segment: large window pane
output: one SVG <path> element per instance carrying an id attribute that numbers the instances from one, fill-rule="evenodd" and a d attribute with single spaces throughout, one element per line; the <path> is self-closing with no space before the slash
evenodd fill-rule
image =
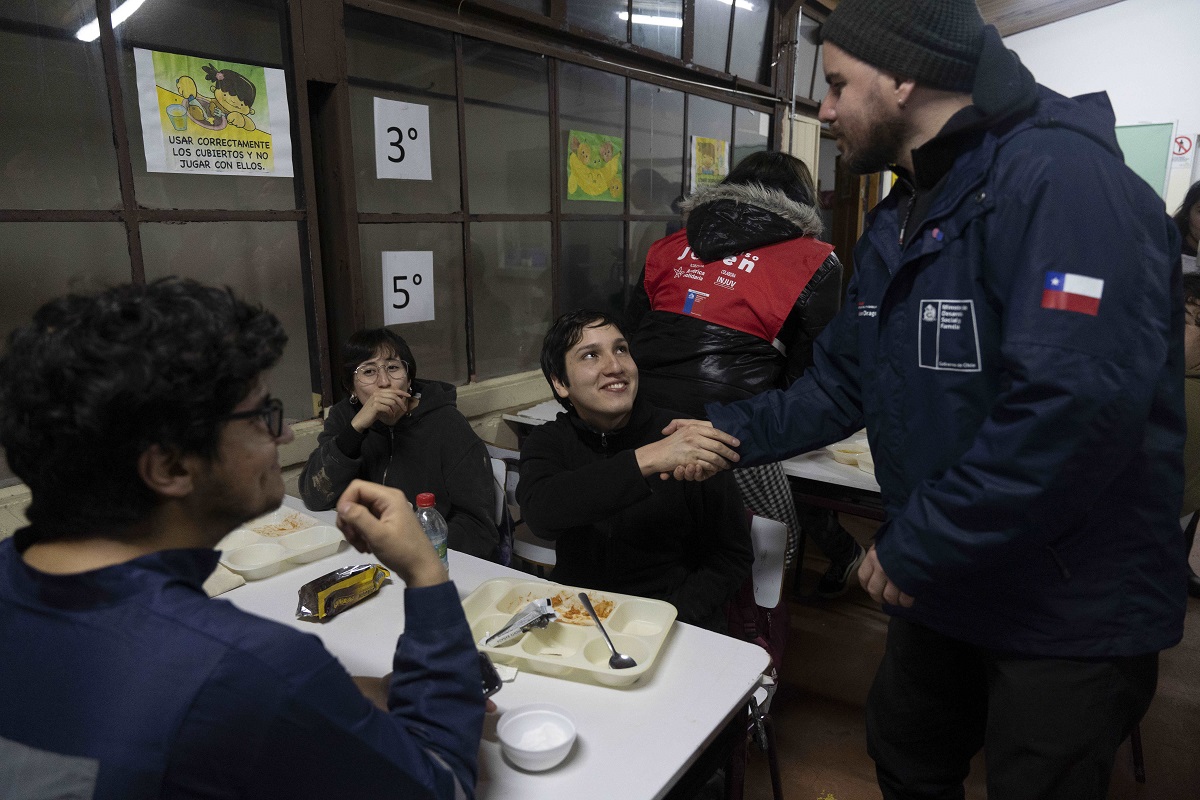
<path id="1" fill-rule="evenodd" d="M 630 223 L 630 259 L 627 280 L 629 286 L 632 290 L 642 277 L 647 253 L 652 244 L 670 234 L 681 229 L 682 220 L 673 222 L 659 221 L 635 221 Z"/>
<path id="2" fill-rule="evenodd" d="M 75 31 L 95 18 L 93 13 L 68 0 L 43 1 L 0 5 L 0 21 L 19 21 L 61 30 L 64 39 L 49 38 L 6 29 L 0 32 L 0 81 L 5 89 L 0 117 L 0 209 L 111 209 L 121 204 L 110 112 L 99 42 L 84 43 L 74 38 Z"/>
<path id="3" fill-rule="evenodd" d="M 560 306 L 563 313 L 582 308 L 596 309 L 619 315 L 624 309 L 625 273 L 623 227 L 622 222 L 571 221 L 562 223 L 561 230 Z"/>
<path id="4" fill-rule="evenodd" d="M 125 225 L 118 223 L 72 223 L 0 223 L 0 276 L 5 290 L 0 295 L 0 342 L 5 341 L 13 329 L 28 322 L 39 307 L 52 298 L 68 293 L 94 293 L 115 284 L 129 282 L 131 274 Z M 0 449 L 0 487 L 17 483 Z"/>
<path id="5" fill-rule="evenodd" d="M 516 8 L 544 15 L 548 15 L 548 0 L 500 0 L 505 4 Z"/>
<path id="6" fill-rule="evenodd" d="M 4 341 L 11 330 L 31 319 L 33 312 L 49 299 L 68 292 L 91 293 L 115 284 L 129 282 L 131 275 L 125 226 L 120 223 L 104 222 L 22 223 L 0 223 L 0 275 L 4 288 L 0 295 L 0 342 Z"/>
<path id="7" fill-rule="evenodd" d="M 265 222 L 232 221 L 176 224 L 145 224 L 140 228 L 147 281 L 171 275 L 191 278 L 209 285 L 231 287 L 242 300 L 261 304 L 279 318 L 288 336 L 288 344 L 281 361 L 271 373 L 271 393 L 282 399 L 288 419 L 306 419 L 314 416 L 314 382 L 310 367 L 310 343 L 305 311 L 300 246 L 302 227 L 293 222 Z"/>
<path id="8" fill-rule="evenodd" d="M 549 222 L 486 222 L 470 224 L 476 378 L 485 379 L 538 368 L 542 338 L 553 320 L 552 286 L 550 265 L 551 227 Z"/>
<path id="9" fill-rule="evenodd" d="M 598 34 L 622 41 L 627 41 L 627 15 L 627 0 L 570 0 L 567 4 L 567 21 L 572 25 L 577 26 Z"/>
<path id="10" fill-rule="evenodd" d="M 812 96 L 814 76 L 819 83 L 824 84 L 823 75 L 817 74 L 815 70 L 818 47 L 814 42 L 812 38 L 821 23 L 802 13 L 799 19 L 799 34 L 796 49 L 794 88 L 796 96 L 808 98 Z"/>
<path id="11" fill-rule="evenodd" d="M 574 130 L 619 137 L 625 137 L 625 79 L 614 74 L 562 62 L 559 69 L 559 141 L 562 163 L 561 189 L 564 213 L 619 214 L 623 212 L 624 203 L 587 200 L 573 200 L 568 198 L 568 172 L 566 164 L 569 151 L 569 131 Z M 625 168 L 620 174 L 628 176 Z M 624 147 L 620 158 L 625 158 Z"/>
<path id="12" fill-rule="evenodd" d="M 688 186 L 689 194 L 699 188 L 693 185 L 694 175 L 696 168 L 692 162 L 696 157 L 695 146 L 690 137 L 702 137 L 716 139 L 725 143 L 725 154 L 729 161 L 727 169 L 733 165 L 732 144 L 730 140 L 732 131 L 733 105 L 689 94 L 687 132 L 689 137 L 688 176 Z M 719 175 L 722 164 L 718 163 L 715 169 Z"/>
<path id="13" fill-rule="evenodd" d="M 766 53 L 770 39 L 768 35 L 768 24 L 770 13 L 770 5 L 768 0 L 751 0 L 751 2 L 737 3 L 735 9 L 732 46 L 730 52 L 730 72 L 740 77 L 766 85 L 770 83 Z"/>
<path id="14" fill-rule="evenodd" d="M 461 185 L 458 143 L 458 126 L 453 39 L 450 34 L 382 16 L 346 9 L 347 56 L 351 83 L 351 124 L 359 212 L 452 212 L 461 210 Z M 374 97 L 429 106 L 430 152 L 432 180 L 377 179 L 375 155 L 374 101 Z M 372 82 L 373 86 L 354 85 L 356 78 Z"/>
<path id="15" fill-rule="evenodd" d="M 814 83 L 811 98 L 819 103 L 823 101 L 828 91 L 828 85 L 825 79 L 825 73 L 823 65 L 823 48 L 818 46 Z"/>
<path id="16" fill-rule="evenodd" d="M 632 40 L 633 44 L 678 58 L 681 54 L 681 44 L 683 5 L 682 0 L 634 0 Z"/>
<path id="17" fill-rule="evenodd" d="M 419 367 L 419 377 L 446 381 L 458 385 L 468 381 L 463 265 L 462 230 L 459 224 L 375 224 L 359 226 L 366 325 L 379 328 L 383 323 L 382 252 L 395 251 L 425 251 L 433 253 L 435 320 L 396 325 L 391 328 L 404 338 L 412 349 Z"/>
<path id="18" fill-rule="evenodd" d="M 771 115 L 766 113 L 740 107 L 735 107 L 735 135 L 733 155 L 731 162 L 731 167 L 752 152 L 763 151 L 768 149 Z"/>
<path id="19" fill-rule="evenodd" d="M 730 0 L 695 0 L 695 27 L 693 60 L 697 64 L 725 72 L 732 9 Z"/>
<path id="20" fill-rule="evenodd" d="M 235 62 L 283 69 L 283 0 L 233 0 L 227 3 L 147 2 L 114 31 L 118 39 L 126 123 L 128 127 L 137 202 L 151 208 L 196 209 L 296 209 L 296 178 L 150 172 L 146 171 L 145 136 L 162 134 L 160 130 L 147 134 L 141 126 L 133 47 L 210 58 L 215 62 Z M 251 118 L 265 130 L 272 130 L 271 114 L 262 114 L 263 102 L 257 104 L 259 112 Z M 295 102 L 289 95 L 288 104 L 290 119 L 295 120 Z M 212 88 L 201 83 L 198 93 L 208 95 Z M 286 133 L 290 136 L 293 125 L 289 124 Z"/>
<path id="21" fill-rule="evenodd" d="M 551 210 L 549 149 L 550 140 L 548 75 L 545 57 L 467 38 L 463 46 L 469 204 L 471 213 L 547 213 Z"/>
<path id="22" fill-rule="evenodd" d="M 731 135 L 733 106 L 729 104 L 707 98 L 691 95 L 688 102 L 688 122 L 687 129 L 688 135 L 714 138 L 728 142 Z"/>
<path id="23" fill-rule="evenodd" d="M 630 177 L 627 183 L 632 211 L 636 213 L 678 213 L 676 202 L 682 192 L 684 141 L 684 96 L 681 92 L 637 81 L 631 81 L 631 112 L 629 154 Z"/>

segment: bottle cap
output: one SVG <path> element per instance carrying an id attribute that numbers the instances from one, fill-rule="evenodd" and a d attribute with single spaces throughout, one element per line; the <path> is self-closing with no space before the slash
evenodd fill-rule
<path id="1" fill-rule="evenodd" d="M 416 504 L 418 508 L 424 508 L 433 507 L 435 504 L 435 497 L 434 493 L 424 492 L 418 494 L 416 497 Z"/>

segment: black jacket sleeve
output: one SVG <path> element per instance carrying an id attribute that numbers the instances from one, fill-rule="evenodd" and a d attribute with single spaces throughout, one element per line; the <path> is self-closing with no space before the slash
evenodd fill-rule
<path id="1" fill-rule="evenodd" d="M 362 465 L 362 458 L 346 456 L 339 447 L 337 439 L 351 429 L 350 422 L 357 410 L 345 403 L 337 403 L 330 411 L 318 440 L 318 445 L 309 458 L 299 477 L 299 490 L 306 507 L 315 511 L 333 509 L 337 500 L 352 480 L 359 476 Z"/>
<path id="2" fill-rule="evenodd" d="M 563 431 L 560 422 L 551 422 L 533 429 L 522 446 L 517 497 L 524 521 L 540 537 L 553 540 L 563 531 L 604 520 L 620 512 L 633 503 L 650 495 L 651 491 L 637 464 L 635 451 L 630 449 L 574 469 L 568 469 L 563 440 L 572 434 Z"/>
<path id="3" fill-rule="evenodd" d="M 800 377 L 813 363 L 813 343 L 837 313 L 841 303 L 843 266 L 835 254 L 831 253 L 817 270 L 799 296 L 780 333 L 780 338 L 787 347 L 787 363 L 778 388 L 785 388 Z"/>

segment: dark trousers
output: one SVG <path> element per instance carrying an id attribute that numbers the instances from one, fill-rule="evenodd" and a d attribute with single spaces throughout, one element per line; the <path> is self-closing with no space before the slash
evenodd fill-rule
<path id="1" fill-rule="evenodd" d="M 895 617 L 890 622 L 885 653 L 867 700 L 866 717 L 868 751 L 876 763 L 877 779 L 885 800 L 917 798 L 962 798 L 971 758 L 982 747 L 986 753 L 988 800 L 1102 800 L 1106 797 L 1116 751 L 1148 708 L 1157 684 L 1158 654 L 1112 659 L 1061 659 L 1016 657 L 972 646 Z"/>
<path id="2" fill-rule="evenodd" d="M 835 511 L 810 505 L 796 501 L 795 506 L 803 535 L 815 542 L 823 554 L 834 564 L 849 564 L 857 553 L 857 544 L 853 537 L 842 527 Z"/>

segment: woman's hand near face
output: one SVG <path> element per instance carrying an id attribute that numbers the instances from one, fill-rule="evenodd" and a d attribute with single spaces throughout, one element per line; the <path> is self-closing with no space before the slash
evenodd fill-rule
<path id="1" fill-rule="evenodd" d="M 351 419 L 351 426 L 360 433 L 366 431 L 377 419 L 387 425 L 393 425 L 409 411 L 411 399 L 409 391 L 394 387 L 378 388 L 367 397 L 361 400 L 362 406 L 358 413 Z"/>

